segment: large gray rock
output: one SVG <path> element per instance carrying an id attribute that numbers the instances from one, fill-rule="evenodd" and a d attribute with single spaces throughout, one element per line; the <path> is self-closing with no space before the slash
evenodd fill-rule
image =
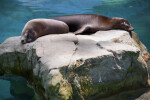
<path id="1" fill-rule="evenodd" d="M 62 100 L 66 100 L 70 99 L 77 100 L 90 100 L 116 93 L 125 90 L 137 88 L 148 85 L 148 78 L 147 65 L 142 57 L 143 56 L 148 53 L 146 48 L 139 40 L 136 34 L 132 32 L 132 39 L 128 32 L 119 30 L 111 30 L 109 31 L 100 31 L 92 35 L 75 35 L 70 33 L 66 34 L 56 35 L 49 35 L 38 38 L 36 41 L 23 45 L 20 42 L 20 37 L 13 37 L 9 38 L 3 42 L 0 46 L 0 74 L 12 74 L 24 76 L 29 82 L 35 88 L 41 99 Z"/>

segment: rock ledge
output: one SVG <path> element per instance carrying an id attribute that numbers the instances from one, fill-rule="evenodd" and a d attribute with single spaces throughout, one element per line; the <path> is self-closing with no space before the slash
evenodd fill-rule
<path id="1" fill-rule="evenodd" d="M 9 38 L 3 42 L 0 46 L 0 75 L 7 74 L 13 74 L 25 77 L 28 81 L 37 91 L 41 99 L 62 100 L 66 100 L 70 99 L 77 100 L 92 100 L 97 98 L 102 97 L 125 90 L 137 88 L 148 85 L 148 78 L 147 65 L 142 57 L 143 57 L 147 54 L 149 54 L 146 48 L 139 40 L 136 34 L 132 32 L 132 39 L 128 32 L 119 30 L 111 30 L 109 31 L 100 31 L 92 35 L 75 35 L 70 33 L 66 34 L 56 35 L 49 35 L 41 37 L 34 42 L 23 45 L 20 42 L 20 37 L 13 37 Z"/>

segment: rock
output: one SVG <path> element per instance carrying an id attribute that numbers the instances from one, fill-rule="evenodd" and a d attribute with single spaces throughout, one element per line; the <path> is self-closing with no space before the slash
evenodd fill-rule
<path id="1" fill-rule="evenodd" d="M 149 100 L 149 94 L 150 92 L 148 88 L 140 88 L 138 89 L 126 91 L 124 91 L 120 93 L 118 93 L 114 95 L 100 99 L 97 100 Z"/>
<path id="2" fill-rule="evenodd" d="M 3 42 L 0 46 L 0 75 L 7 74 L 13 74 L 22 76 L 26 78 L 31 85 L 35 88 L 41 99 L 62 100 L 66 100 L 70 99 L 77 100 L 91 100 L 117 93 L 121 91 L 133 89 L 149 85 L 148 82 L 148 77 L 147 64 L 143 58 L 148 52 L 146 48 L 139 40 L 136 33 L 132 33 L 132 39 L 128 32 L 119 30 L 111 30 L 109 31 L 99 31 L 92 35 L 75 35 L 70 33 L 66 34 L 54 35 L 49 35 L 38 38 L 36 41 L 23 45 L 20 42 L 20 37 L 13 37 L 9 38 Z"/>

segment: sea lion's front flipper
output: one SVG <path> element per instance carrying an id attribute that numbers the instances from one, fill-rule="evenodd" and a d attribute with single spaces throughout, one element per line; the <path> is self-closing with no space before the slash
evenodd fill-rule
<path id="1" fill-rule="evenodd" d="M 88 25 L 81 27 L 81 28 L 73 33 L 76 35 L 78 35 L 86 33 L 92 33 L 90 32 L 91 30 L 91 26 L 89 25 Z"/>

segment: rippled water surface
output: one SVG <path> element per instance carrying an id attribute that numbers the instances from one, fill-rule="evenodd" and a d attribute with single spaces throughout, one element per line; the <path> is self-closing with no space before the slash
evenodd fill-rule
<path id="1" fill-rule="evenodd" d="M 138 35 L 140 39 L 147 47 L 150 51 L 150 0 L 0 0 L 0 43 L 2 43 L 6 38 L 14 36 L 19 36 L 24 26 L 27 21 L 36 18 L 49 18 L 53 16 L 58 16 L 76 14 L 99 14 L 104 15 L 110 17 L 122 17 L 128 20 L 132 25 L 135 29 L 135 31 Z M 0 99 L 3 95 L 4 98 L 6 95 L 7 93 L 7 97 L 11 97 L 11 95 L 8 90 L 9 85 L 9 81 L 4 81 L 0 80 Z M 9 99 L 5 98 L 8 100 L 12 100 L 13 99 Z M 3 94 L 2 91 L 6 91 Z M 6 88 L 6 90 L 3 89 Z"/>

